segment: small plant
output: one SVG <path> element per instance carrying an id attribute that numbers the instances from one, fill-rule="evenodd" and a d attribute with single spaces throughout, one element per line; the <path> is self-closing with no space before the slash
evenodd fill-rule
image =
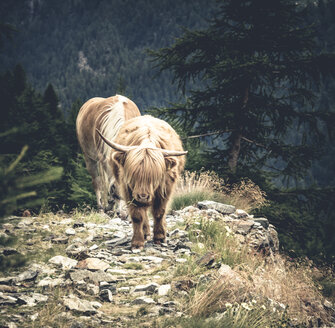
<path id="1" fill-rule="evenodd" d="M 249 179 L 246 179 L 231 185 L 226 185 L 222 188 L 222 192 L 224 196 L 228 201 L 229 204 L 233 205 L 238 208 L 242 209 L 248 212 L 256 208 L 258 208 L 266 204 L 266 193 L 259 188 L 256 184 Z"/>
<path id="2" fill-rule="evenodd" d="M 178 210 L 190 205 L 193 205 L 202 200 L 211 200 L 233 205 L 243 210 L 248 211 L 262 206 L 266 204 L 266 194 L 254 183 L 248 179 L 242 180 L 238 183 L 234 184 L 228 184 L 213 171 L 201 171 L 200 173 L 196 172 L 185 171 L 183 175 L 178 182 L 176 188 L 171 205 L 171 210 Z"/>
<path id="3" fill-rule="evenodd" d="M 204 200 L 219 200 L 219 193 L 223 184 L 223 180 L 214 172 L 210 171 L 203 171 L 199 173 L 195 172 L 185 171 L 182 177 L 178 181 L 171 206 L 171 210 L 178 210 L 187 206 L 196 204 L 198 202 Z"/>
<path id="4" fill-rule="evenodd" d="M 123 267 L 124 267 L 124 269 L 142 270 L 143 269 L 143 265 L 141 263 L 137 263 L 134 262 L 130 263 L 125 263 Z"/>
<path id="5" fill-rule="evenodd" d="M 242 247 L 240 243 L 235 239 L 231 230 L 228 226 L 219 221 L 211 222 L 204 220 L 200 220 L 200 225 L 195 225 L 190 230 L 190 240 L 194 242 L 199 243 L 204 246 L 198 251 L 202 254 L 209 252 L 215 253 L 220 260 L 224 263 L 231 266 L 236 266 L 247 262 L 250 257 L 249 251 L 246 247 Z M 199 230 L 201 231 L 199 234 Z"/>

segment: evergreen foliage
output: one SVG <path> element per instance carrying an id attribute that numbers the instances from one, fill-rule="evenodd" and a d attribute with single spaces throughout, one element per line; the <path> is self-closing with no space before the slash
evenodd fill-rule
<path id="1" fill-rule="evenodd" d="M 64 123 L 61 115 L 56 116 L 50 103 L 47 99 L 52 93 L 52 86 L 47 88 L 44 99 L 27 82 L 25 72 L 21 65 L 17 65 L 12 73 L 8 71 L 0 76 L 1 91 L 0 91 L 3 102 L 1 109 L 1 133 L 0 156 L 1 178 L 1 209 L 0 218 L 13 212 L 13 211 L 27 208 L 37 209 L 48 199 L 58 200 L 62 197 L 61 184 L 58 180 L 62 175 L 64 163 L 63 158 L 67 158 L 68 148 L 64 139 L 63 132 L 59 127 Z M 54 92 L 52 98 L 57 99 Z"/>
<path id="2" fill-rule="evenodd" d="M 215 0 L 198 0 L 182 2 L 173 0 L 101 0 L 61 1 L 46 0 L 42 1 L 0 1 L 0 20 L 15 25 L 18 31 L 14 36 L 12 44 L 7 44 L 7 49 L 0 57 L 0 69 L 12 68 L 19 62 L 23 63 L 33 87 L 43 91 L 51 81 L 58 95 L 63 109 L 66 112 L 77 98 L 84 100 L 97 96 L 107 97 L 126 89 L 126 96 L 130 96 L 142 111 L 149 106 L 161 105 L 178 98 L 179 94 L 170 82 L 169 74 L 164 74 L 156 81 L 152 81 L 153 71 L 145 52 L 146 48 L 157 48 L 166 45 L 175 37 L 180 34 L 180 24 L 185 25 L 191 28 L 200 27 L 206 24 L 206 20 Z"/>
<path id="3" fill-rule="evenodd" d="M 96 198 L 95 193 L 92 186 L 91 177 L 86 169 L 85 164 L 84 158 L 82 154 L 78 154 L 77 159 L 75 160 L 71 160 L 71 170 L 68 177 L 68 182 L 70 190 L 69 200 L 77 207 L 89 206 L 92 207 L 96 206 Z"/>
<path id="4" fill-rule="evenodd" d="M 201 143 L 188 139 L 191 144 L 191 152 L 196 152 L 196 162 L 193 157 L 189 164 L 215 170 L 232 181 L 247 177 L 259 184 L 271 200 L 270 204 L 257 212 L 266 216 L 279 230 L 283 247 L 287 250 L 294 249 L 298 255 L 306 254 L 314 259 L 332 260 L 334 255 L 334 207 L 331 200 L 334 195 L 333 187 L 325 190 L 313 186 L 308 189 L 279 190 L 274 187 L 274 183 L 282 187 L 285 180 L 287 186 L 293 186 L 293 182 L 305 186 L 315 182 L 305 177 L 314 162 L 314 171 L 322 163 L 316 161 L 331 143 L 334 131 L 331 126 L 335 120 L 335 113 L 331 106 L 325 106 L 325 83 L 334 80 L 335 54 L 317 42 L 315 31 L 309 23 L 311 16 L 315 15 L 315 4 L 311 7 L 302 2 L 283 0 L 274 2 L 261 0 L 223 0 L 218 2 L 218 9 L 208 28 L 199 30 L 187 30 L 172 45 L 150 53 L 160 71 L 172 70 L 173 80 L 186 96 L 186 102 L 174 104 L 168 108 L 155 108 L 152 112 L 170 121 L 177 121 L 177 125 L 185 139 L 188 134 L 203 138 Z M 327 155 L 330 163 L 334 163 L 331 150 Z M 206 150 L 199 154 L 194 145 Z"/>
<path id="5" fill-rule="evenodd" d="M 293 257 L 308 255 L 308 257 L 318 262 L 326 261 L 330 263 L 334 262 L 335 258 L 335 239 L 334 235 L 335 227 L 335 207 L 333 199 L 335 198 L 335 187 L 322 188 L 313 187 L 308 189 L 296 189 L 279 192 L 274 192 L 270 195 L 271 201 L 267 206 L 255 211 L 256 215 L 263 215 L 269 219 L 276 227 L 278 231 L 281 244 L 285 251 Z"/>
<path id="6" fill-rule="evenodd" d="M 184 92 L 189 86 L 189 81 L 197 81 L 198 88 L 191 88 L 187 102 L 155 111 L 166 117 L 177 118 L 189 134 L 217 134 L 215 145 L 206 159 L 210 158 L 205 164 L 211 168 L 227 173 L 231 172 L 246 175 L 266 175 L 303 178 L 313 159 L 317 158 L 324 143 L 325 137 L 324 131 L 330 131 L 330 122 L 334 121 L 335 114 L 329 111 L 316 110 L 314 101 L 322 77 L 334 74 L 335 55 L 331 53 L 319 53 L 315 41 L 313 31 L 305 22 L 306 8 L 298 5 L 295 1 L 285 0 L 273 2 L 262 0 L 249 1 L 245 0 L 219 1 L 219 8 L 207 29 L 191 31 L 187 30 L 172 46 L 151 52 L 160 70 L 172 70 L 174 80 Z M 295 138 L 287 138 L 293 129 Z"/>

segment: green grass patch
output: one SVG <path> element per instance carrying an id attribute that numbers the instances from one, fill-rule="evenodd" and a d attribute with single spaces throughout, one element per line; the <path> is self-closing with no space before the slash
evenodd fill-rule
<path id="1" fill-rule="evenodd" d="M 189 237 L 191 241 L 197 244 L 201 243 L 202 247 L 196 250 L 202 254 L 209 252 L 212 252 L 224 263 L 232 267 L 248 262 L 249 255 L 246 247 L 242 247 L 234 237 L 229 227 L 219 221 L 212 222 L 205 220 L 201 220 L 199 225 L 195 225 L 190 230 Z M 201 231 L 199 235 L 199 230 Z"/>
<path id="2" fill-rule="evenodd" d="M 197 202 L 205 200 L 214 200 L 214 194 L 210 192 L 206 191 L 199 191 L 195 190 L 184 194 L 176 194 L 173 198 L 173 200 L 171 204 L 171 210 L 179 210 L 184 208 L 188 206 L 195 205 Z"/>
<path id="3" fill-rule="evenodd" d="M 125 263 L 123 267 L 125 269 L 141 270 L 143 269 L 143 265 L 140 263 L 133 262 L 129 263 Z"/>
<path id="4" fill-rule="evenodd" d="M 214 314 L 210 317 L 197 316 L 174 318 L 168 319 L 162 322 L 159 326 L 161 328 L 218 328 L 261 328 L 265 327 L 274 328 L 282 328 L 291 326 L 291 321 L 287 316 L 286 312 L 281 313 L 275 312 L 263 305 L 259 306 L 251 303 L 247 303 L 237 304 L 228 304 L 224 312 Z M 298 325 L 297 327 L 304 327 Z"/>

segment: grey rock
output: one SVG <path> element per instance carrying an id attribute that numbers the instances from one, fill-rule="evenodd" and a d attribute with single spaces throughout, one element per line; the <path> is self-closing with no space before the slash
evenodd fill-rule
<path id="1" fill-rule="evenodd" d="M 254 224 L 254 221 L 250 220 L 245 221 L 239 220 L 234 225 L 235 231 L 238 233 L 245 235 L 249 233 L 252 228 Z"/>
<path id="2" fill-rule="evenodd" d="M 48 262 L 52 264 L 62 268 L 64 270 L 68 270 L 73 268 L 77 265 L 78 261 L 70 258 L 59 255 L 56 256 L 50 259 L 49 260 Z"/>
<path id="3" fill-rule="evenodd" d="M 122 246 L 127 244 L 130 243 L 131 239 L 131 237 L 123 236 L 125 237 L 117 237 L 112 239 L 105 242 L 105 244 L 107 247 L 111 247 Z"/>
<path id="4" fill-rule="evenodd" d="M 5 293 L 0 292 L 0 305 L 14 305 L 19 303 L 19 301 L 16 297 L 4 294 Z M 21 304 L 23 304 L 25 303 L 21 301 Z"/>
<path id="5" fill-rule="evenodd" d="M 18 288 L 14 286 L 12 286 L 0 284 L 0 292 L 9 293 L 16 293 L 18 290 Z"/>
<path id="6" fill-rule="evenodd" d="M 99 247 L 99 246 L 95 244 L 89 247 L 90 252 L 91 251 L 98 249 Z"/>
<path id="7" fill-rule="evenodd" d="M 234 213 L 236 209 L 234 206 L 220 203 L 213 201 L 203 201 L 198 203 L 197 205 L 199 209 L 212 209 L 217 211 L 222 214 L 230 214 Z"/>
<path id="8" fill-rule="evenodd" d="M 76 233 L 76 232 L 73 228 L 69 228 L 65 230 L 65 234 L 71 236 L 71 235 L 75 235 Z"/>
<path id="9" fill-rule="evenodd" d="M 218 274 L 228 283 L 238 287 L 243 288 L 245 285 L 243 278 L 228 265 L 222 264 L 218 271 Z"/>
<path id="10" fill-rule="evenodd" d="M 138 256 L 136 257 L 129 257 L 128 260 L 130 262 L 148 262 L 156 264 L 160 264 L 162 263 L 164 259 L 160 257 L 152 256 Z"/>
<path id="11" fill-rule="evenodd" d="M 264 218 L 253 218 L 253 221 L 259 223 L 266 229 L 269 227 L 269 223 L 268 219 Z"/>
<path id="12" fill-rule="evenodd" d="M 116 282 L 118 281 L 117 277 L 106 272 L 101 271 L 97 271 L 93 272 L 88 270 L 74 270 L 69 272 L 69 276 L 72 281 L 76 283 L 80 281 L 89 281 L 98 284 L 103 281 L 111 283 L 112 282 Z"/>
<path id="13" fill-rule="evenodd" d="M 7 325 L 8 328 L 17 328 L 18 326 L 13 322 L 9 322 Z"/>
<path id="14" fill-rule="evenodd" d="M 37 305 L 38 303 L 45 302 L 48 300 L 48 296 L 41 294 L 37 293 L 33 293 L 31 294 L 20 294 L 16 297 L 20 300 L 27 306 L 32 307 Z"/>
<path id="15" fill-rule="evenodd" d="M 35 221 L 31 218 L 25 218 L 23 219 L 19 222 L 17 226 L 20 228 L 24 227 L 25 226 L 29 226 L 33 224 L 34 222 Z"/>
<path id="16" fill-rule="evenodd" d="M 38 271 L 34 270 L 27 270 L 20 274 L 15 278 L 15 282 L 32 281 L 36 279 L 39 273 Z"/>
<path id="17" fill-rule="evenodd" d="M 79 243 L 69 245 L 66 249 L 66 253 L 67 255 L 76 259 L 81 260 L 85 259 L 89 257 L 88 252 L 88 248 L 83 245 Z"/>
<path id="18" fill-rule="evenodd" d="M 198 264 L 202 266 L 210 266 L 214 263 L 215 259 L 215 254 L 212 252 L 208 252 L 195 262 Z"/>
<path id="19" fill-rule="evenodd" d="M 238 218 L 240 219 L 245 218 L 246 218 L 250 215 L 247 212 L 241 209 L 236 209 L 235 213 L 234 213 L 237 217 Z"/>
<path id="20" fill-rule="evenodd" d="M 269 238 L 271 247 L 274 252 L 278 252 L 279 250 L 279 241 L 278 234 L 273 225 L 270 224 L 268 230 Z"/>
<path id="21" fill-rule="evenodd" d="M 184 242 L 180 240 L 179 240 L 175 246 L 174 247 L 173 251 L 175 252 L 180 249 L 186 249 L 190 250 L 190 245 L 189 245 Z"/>
<path id="22" fill-rule="evenodd" d="M 59 224 L 64 225 L 68 225 L 72 224 L 74 220 L 71 218 L 66 218 L 62 220 L 59 222 Z"/>
<path id="23" fill-rule="evenodd" d="M 94 271 L 102 270 L 103 271 L 104 271 L 111 267 L 110 266 L 109 264 L 97 258 L 88 258 L 84 260 L 82 260 L 77 264 L 76 268 L 81 269 L 86 269 Z"/>
<path id="24" fill-rule="evenodd" d="M 63 298 L 63 302 L 66 307 L 70 310 L 86 315 L 96 314 L 97 312 L 96 308 L 88 301 L 83 299 L 79 299 L 79 298 L 72 294 L 68 295 L 70 296 L 64 296 Z"/>
<path id="25" fill-rule="evenodd" d="M 15 277 L 7 277 L 3 278 L 0 278 L 0 285 L 8 285 L 12 284 L 12 283 L 15 279 Z"/>
<path id="26" fill-rule="evenodd" d="M 144 296 L 143 296 L 136 298 L 132 303 L 132 304 L 137 305 L 145 305 L 156 304 L 156 302 L 151 298 Z"/>
<path id="27" fill-rule="evenodd" d="M 178 239 L 182 238 L 187 237 L 187 232 L 179 229 L 178 228 L 172 231 L 168 234 L 171 240 L 172 239 Z"/>
<path id="28" fill-rule="evenodd" d="M 171 285 L 169 284 L 166 284 L 159 286 L 158 291 L 158 295 L 161 296 L 166 296 L 169 292 L 171 289 Z"/>
<path id="29" fill-rule="evenodd" d="M 118 293 L 126 294 L 130 292 L 130 287 L 121 287 L 117 289 Z"/>
<path id="30" fill-rule="evenodd" d="M 87 284 L 85 283 L 86 290 L 87 294 L 92 295 L 98 295 L 99 293 L 99 287 L 97 285 L 90 283 Z"/>
<path id="31" fill-rule="evenodd" d="M 69 239 L 67 236 L 63 236 L 59 237 L 55 237 L 51 239 L 51 242 L 55 244 L 67 244 Z"/>
<path id="32" fill-rule="evenodd" d="M 46 287 L 51 288 L 59 286 L 67 286 L 71 284 L 71 281 L 62 279 L 63 278 L 57 278 L 53 279 L 49 277 L 46 277 L 38 282 L 37 286 L 40 287 Z"/>
<path id="33" fill-rule="evenodd" d="M 111 291 L 112 293 L 116 293 L 116 288 L 115 284 L 104 281 L 100 282 L 100 290 L 107 289 Z"/>
<path id="34" fill-rule="evenodd" d="M 145 285 L 140 285 L 136 286 L 132 292 L 132 293 L 143 292 L 143 291 L 149 294 L 155 293 L 159 286 L 157 283 L 153 282 Z"/>
<path id="35" fill-rule="evenodd" d="M 335 307 L 334 304 L 327 300 L 324 300 L 323 304 L 324 308 L 328 310 L 335 311 Z"/>
<path id="36" fill-rule="evenodd" d="M 111 290 L 107 289 L 102 289 L 101 291 L 100 289 L 99 295 L 102 300 L 108 302 L 112 302 L 113 300 L 113 295 Z"/>

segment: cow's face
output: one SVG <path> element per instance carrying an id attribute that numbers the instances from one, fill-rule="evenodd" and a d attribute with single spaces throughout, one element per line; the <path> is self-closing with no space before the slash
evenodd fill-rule
<path id="1" fill-rule="evenodd" d="M 116 162 L 122 172 L 121 174 L 122 178 L 122 182 L 126 185 L 127 189 L 131 196 L 137 203 L 150 205 L 156 192 L 164 194 L 165 186 L 165 173 L 167 169 L 165 159 L 161 152 L 158 150 L 139 148 L 137 149 L 133 149 L 127 152 L 115 152 L 112 157 L 112 160 Z"/>
<path id="2" fill-rule="evenodd" d="M 97 130 L 98 133 L 107 145 L 115 150 L 112 156 L 112 160 L 120 167 L 122 182 L 125 186 L 135 201 L 144 204 L 150 204 L 156 192 L 158 192 L 161 197 L 165 197 L 166 192 L 166 181 L 167 173 L 173 169 L 177 164 L 175 157 L 186 155 L 186 151 L 167 150 L 162 148 L 157 148 L 153 142 L 145 142 L 137 146 L 127 146 L 118 144 L 107 139 Z"/>

